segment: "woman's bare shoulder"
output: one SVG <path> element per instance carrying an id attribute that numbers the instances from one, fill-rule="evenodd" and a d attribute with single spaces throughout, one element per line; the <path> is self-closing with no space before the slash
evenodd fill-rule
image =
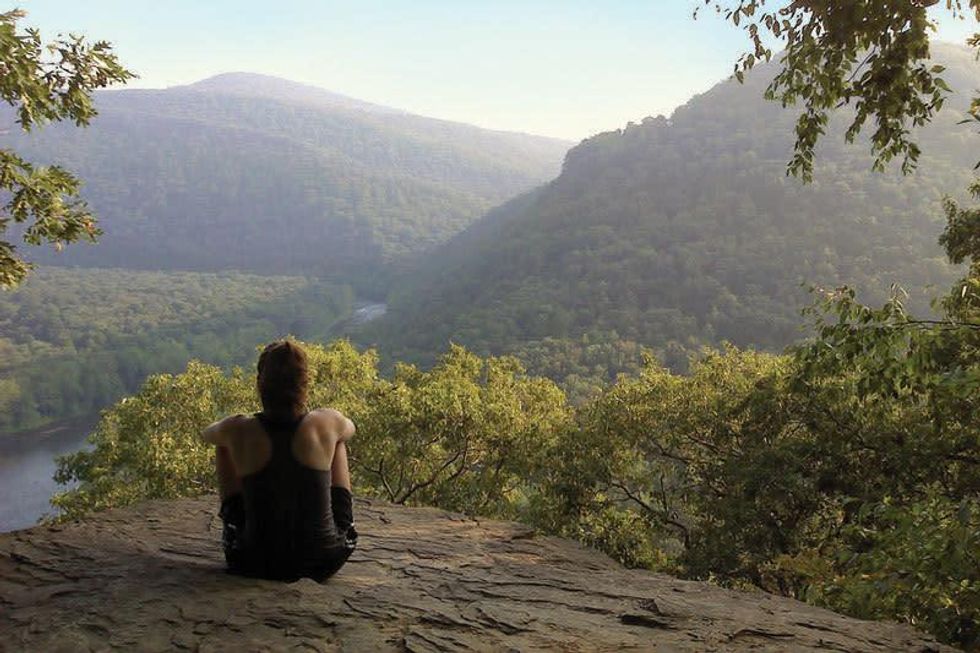
<path id="1" fill-rule="evenodd" d="M 334 408 L 326 407 L 321 407 L 310 411 L 309 415 L 314 416 L 316 419 L 325 420 L 346 419 L 346 416 L 340 411 Z"/>
<path id="2" fill-rule="evenodd" d="M 352 421 L 339 410 L 332 408 L 317 408 L 308 414 L 307 419 L 310 419 L 318 425 L 319 429 L 334 437 L 342 439 L 347 439 L 353 434 L 354 426 Z"/>
<path id="3" fill-rule="evenodd" d="M 255 420 L 252 416 L 241 414 L 235 414 L 226 417 L 215 422 L 204 429 L 202 436 L 205 441 L 215 444 L 224 444 L 228 438 L 234 437 L 247 427 L 250 422 Z"/>

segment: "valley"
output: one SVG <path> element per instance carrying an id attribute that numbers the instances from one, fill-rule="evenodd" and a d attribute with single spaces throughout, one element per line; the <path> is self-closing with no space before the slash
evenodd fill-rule
<path id="1" fill-rule="evenodd" d="M 903 641 L 980 650 L 980 0 L 852 3 L 700 0 L 684 3 L 30 3 L 30 12 L 0 10 L 0 528 L 5 586 L 19 594 L 17 625 L 0 628 L 0 642 L 51 642 L 56 648 L 108 638 L 121 646 L 179 649 L 172 610 L 150 625 L 142 603 L 103 633 L 78 608 L 103 610 L 85 579 L 55 573 L 60 629 L 37 624 L 50 572 L 24 551 L 50 558 L 50 536 L 76 533 L 72 556 L 91 562 L 99 546 L 115 561 L 105 592 L 131 604 L 129 577 L 155 606 L 162 588 L 141 578 L 193 576 L 214 600 L 193 631 L 204 647 L 236 638 L 278 650 L 296 646 L 298 633 L 274 615 L 227 621 L 245 587 L 237 574 L 258 576 L 272 606 L 283 595 L 266 582 L 302 579 L 288 587 L 340 648 L 358 647 L 349 633 L 318 616 L 342 599 L 358 609 L 372 551 L 391 534 L 389 562 L 410 571 L 429 564 L 388 514 L 415 516 L 469 539 L 466 523 L 491 524 L 477 535 L 488 550 L 526 550 L 567 540 L 589 573 L 655 572 L 699 595 L 735 596 L 755 606 L 751 621 L 706 636 L 696 624 L 646 589 L 601 617 L 619 641 L 787 648 L 763 615 L 788 598 L 863 620 L 903 623 Z M 527 613 L 489 613 L 469 605 L 439 641 L 420 639 L 418 625 L 443 618 L 459 588 L 404 582 L 396 595 L 364 612 L 396 628 L 384 643 L 400 650 L 455 649 L 489 631 L 529 637 Z M 195 513 L 164 528 L 156 518 L 128 520 L 148 537 L 85 536 L 126 526 L 128 515 Z M 562 560 L 547 560 L 523 579 L 536 593 Z M 406 620 L 396 614 L 422 597 L 429 607 Z M 469 584 L 481 565 L 461 565 L 458 581 Z M 740 621 L 722 600 L 718 624 Z"/>
<path id="2" fill-rule="evenodd" d="M 61 164 L 86 180 L 82 195 L 99 215 L 103 234 L 97 247 L 81 245 L 59 252 L 44 249 L 33 253 L 38 263 L 155 270 L 240 271 L 264 274 L 315 276 L 354 285 L 360 293 L 383 294 L 386 283 L 406 262 L 456 233 L 492 206 L 554 177 L 571 143 L 528 135 L 493 131 L 418 116 L 340 96 L 320 89 L 266 76 L 239 73 L 220 75 L 194 84 L 159 90 L 118 90 L 96 94 L 99 117 L 84 131 L 57 124 L 29 134 L 6 135 L 5 141 L 29 159 Z"/>
<path id="3" fill-rule="evenodd" d="M 492 205 L 555 176 L 568 144 L 559 140 L 490 130 L 418 116 L 282 79 L 246 73 L 227 73 L 189 85 L 160 90 L 107 91 L 94 98 L 100 114 L 88 130 L 62 125 L 3 137 L 27 157 L 65 165 L 85 179 L 84 198 L 101 217 L 99 246 L 78 245 L 64 251 L 35 249 L 30 256 L 43 267 L 22 287 L 0 300 L 0 435 L 96 411 L 136 388 L 148 374 L 180 371 L 192 357 L 226 367 L 250 364 L 256 345 L 286 335 L 323 340 L 384 313 L 379 304 L 358 305 L 354 297 L 385 297 L 390 280 L 404 273 L 409 262 L 456 233 Z"/>
<path id="4" fill-rule="evenodd" d="M 320 293 L 315 311 L 309 310 L 310 297 L 297 293 L 280 297 L 278 302 L 251 303 L 248 312 L 221 313 L 215 318 L 157 330 L 142 336 L 78 321 L 79 311 L 71 311 L 75 329 L 84 328 L 108 340 L 100 348 L 66 357 L 37 356 L 36 361 L 24 356 L 22 365 L 3 369 L 0 399 L 4 419 L 0 433 L 0 496 L 6 498 L 0 510 L 0 532 L 30 527 L 45 515 L 54 513 L 48 501 L 55 493 L 69 488 L 56 483 L 57 458 L 86 448 L 86 441 L 98 422 L 98 411 L 118 400 L 122 395 L 135 393 L 146 375 L 181 372 L 190 358 L 227 367 L 242 365 L 250 375 L 255 350 L 264 343 L 287 334 L 327 341 L 352 326 L 365 324 L 385 314 L 385 303 L 348 300 L 343 293 L 325 296 Z M 126 272 L 126 279 L 136 278 L 146 288 L 162 291 L 162 283 L 176 276 L 184 289 L 194 281 L 206 287 L 210 280 L 207 275 Z M 43 279 L 59 278 L 63 270 L 41 269 L 22 289 L 29 291 Z M 109 275 L 122 275 L 119 271 L 88 270 L 74 274 L 102 281 Z M 251 277 L 247 281 L 269 284 L 268 289 L 284 279 Z M 60 290 L 77 295 L 77 287 L 65 283 Z M 22 424 L 39 423 L 43 425 L 22 431 Z M 6 341 L 8 352 L 18 352 L 16 344 Z M 144 307 L 139 317 L 143 319 L 154 317 Z M 194 339 L 177 335 L 183 332 L 196 333 Z M 197 304 L 196 309 L 202 312 L 208 307 Z M 107 317 L 120 317 L 117 305 L 115 313 Z M 225 287 L 224 301 L 231 299 Z"/>
<path id="5" fill-rule="evenodd" d="M 0 436 L 94 414 L 137 388 L 149 374 L 180 372 L 192 358 L 227 368 L 251 365 L 257 345 L 287 334 L 317 342 L 343 336 L 379 350 L 385 371 L 401 360 L 431 365 L 451 340 L 484 354 L 508 354 L 560 384 L 574 403 L 587 402 L 621 374 L 638 372 L 648 351 L 674 369 L 686 369 L 691 355 L 724 342 L 776 352 L 808 335 L 798 311 L 809 301 L 806 286 L 852 283 L 872 301 L 883 301 L 892 282 L 907 284 L 911 307 L 928 312 L 928 297 L 956 277 L 935 244 L 940 194 L 980 140 L 955 124 L 964 104 L 955 101 L 923 135 L 927 147 L 920 173 L 897 192 L 897 175 L 868 173 L 867 157 L 830 140 L 813 186 L 801 187 L 780 178 L 789 149 L 789 113 L 760 98 L 769 71 L 763 67 L 742 86 L 727 80 L 666 117 L 648 118 L 617 132 L 596 135 L 571 149 L 559 171 L 565 142 L 432 120 L 276 78 L 235 72 L 169 90 L 104 92 L 96 97 L 101 113 L 89 130 L 57 126 L 13 139 L 29 155 L 66 164 L 86 179 L 85 197 L 102 216 L 100 244 L 33 253 L 42 266 L 20 289 L 0 298 Z M 960 47 L 938 49 L 961 87 L 980 77 Z"/>

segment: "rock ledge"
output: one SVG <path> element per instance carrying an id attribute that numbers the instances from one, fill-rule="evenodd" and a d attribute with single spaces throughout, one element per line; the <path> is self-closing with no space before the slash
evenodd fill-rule
<path id="1" fill-rule="evenodd" d="M 148 502 L 135 507 L 102 513 L 84 522 L 55 527 L 41 527 L 0 535 L 0 650 L 63 651 L 96 650 L 302 650 L 329 651 L 560 650 L 564 651 L 627 650 L 710 650 L 953 651 L 906 626 L 855 620 L 790 600 L 759 593 L 737 592 L 648 572 L 626 570 L 607 557 L 563 539 L 538 537 L 519 524 L 475 520 L 436 509 L 407 508 L 371 501 L 358 501 L 356 508 L 361 539 L 359 549 L 339 575 L 322 585 L 306 580 L 289 585 L 234 577 L 223 573 L 214 496 L 188 500 Z"/>

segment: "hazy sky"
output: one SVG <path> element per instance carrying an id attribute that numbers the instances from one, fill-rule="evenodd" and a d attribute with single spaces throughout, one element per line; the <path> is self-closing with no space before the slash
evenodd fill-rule
<path id="1" fill-rule="evenodd" d="M 350 96 L 422 114 L 496 128 L 578 139 L 659 113 L 668 114 L 678 105 L 724 78 L 747 41 L 743 33 L 706 11 L 695 22 L 690 15 L 701 0 L 486 0 L 361 0 L 342 2 L 322 0 L 24 0 L 16 5 L 30 12 L 24 24 L 40 27 L 44 37 L 70 31 L 113 42 L 123 62 L 142 77 L 131 86 L 160 87 L 189 83 L 221 72 L 246 71 L 270 74 L 320 86 Z M 961 43 L 971 25 L 946 24 L 940 37 Z"/>

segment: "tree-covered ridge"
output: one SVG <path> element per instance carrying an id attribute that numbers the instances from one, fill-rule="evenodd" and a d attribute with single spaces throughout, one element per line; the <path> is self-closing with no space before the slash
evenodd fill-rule
<path id="1" fill-rule="evenodd" d="M 310 274 L 359 278 L 380 266 L 414 256 L 449 238 L 493 205 L 555 176 L 568 144 L 552 139 L 492 131 L 405 114 L 321 101 L 322 91 L 267 78 L 250 95 L 247 84 L 205 83 L 163 90 L 141 90 L 102 93 L 95 98 L 101 114 L 88 130 L 74 131 L 53 127 L 13 141 L 27 158 L 51 157 L 78 172 L 86 182 L 83 195 L 100 215 L 104 235 L 98 248 L 80 247 L 41 256 L 43 262 L 164 269 L 234 269 L 280 274 Z"/>
<path id="2" fill-rule="evenodd" d="M 0 371 L 12 368 L 38 357 L 76 354 L 102 347 L 111 339 L 164 327 L 187 325 L 293 294 L 311 283 L 303 277 L 266 277 L 236 273 L 149 272 L 113 269 L 42 267 L 15 290 L 0 294 Z"/>
<path id="3" fill-rule="evenodd" d="M 225 368 L 248 362 L 256 346 L 287 334 L 319 338 L 328 337 L 333 326 L 351 312 L 354 298 L 349 288 L 300 277 L 264 277 L 240 273 L 140 272 L 124 270 L 41 268 L 16 290 L 0 295 L 0 435 L 65 418 L 92 415 L 125 394 L 134 391 L 148 374 L 180 370 L 194 357 Z"/>
<path id="4" fill-rule="evenodd" d="M 874 174 L 868 154 L 844 144 L 845 115 L 833 120 L 819 148 L 813 183 L 805 186 L 784 174 L 792 151 L 795 114 L 760 97 L 775 67 L 757 67 L 743 85 L 729 80 L 682 106 L 669 118 L 658 117 L 589 139 L 569 152 L 562 174 L 553 182 L 494 211 L 431 256 L 420 272 L 394 291 L 388 315 L 364 339 L 421 361 L 450 339 L 484 351 L 502 351 L 516 342 L 547 337 L 572 338 L 597 330 L 665 350 L 691 350 L 724 339 L 740 345 L 779 349 L 801 337 L 799 310 L 808 303 L 807 286 L 851 285 L 873 303 L 886 299 L 892 283 L 900 283 L 911 292 L 910 305 L 926 311 L 931 289 L 946 287 L 956 275 L 935 242 L 943 221 L 941 202 L 944 193 L 966 186 L 980 141 L 970 127 L 956 124 L 966 116 L 969 98 L 956 95 L 917 137 L 923 150 L 918 173 L 905 179 L 897 170 Z M 946 79 L 954 89 L 969 91 L 980 82 L 980 67 L 965 48 L 937 47 L 937 60 L 947 64 Z"/>
<path id="5" fill-rule="evenodd" d="M 429 118 L 336 95 L 318 88 L 257 74 L 231 73 L 210 78 L 189 86 L 161 92 L 162 105 L 155 103 L 148 109 L 158 114 L 187 117 L 217 125 L 233 122 L 239 127 L 267 131 L 301 142 L 308 142 L 341 154 L 384 173 L 404 173 L 485 197 L 498 203 L 516 194 L 512 187 L 528 186 L 528 180 L 549 180 L 557 174 L 563 155 L 572 143 L 528 134 L 484 129 L 461 123 Z M 127 93 L 105 93 L 103 97 L 121 102 L 127 98 Z M 242 104 L 234 110 L 228 100 L 233 98 Z"/>

